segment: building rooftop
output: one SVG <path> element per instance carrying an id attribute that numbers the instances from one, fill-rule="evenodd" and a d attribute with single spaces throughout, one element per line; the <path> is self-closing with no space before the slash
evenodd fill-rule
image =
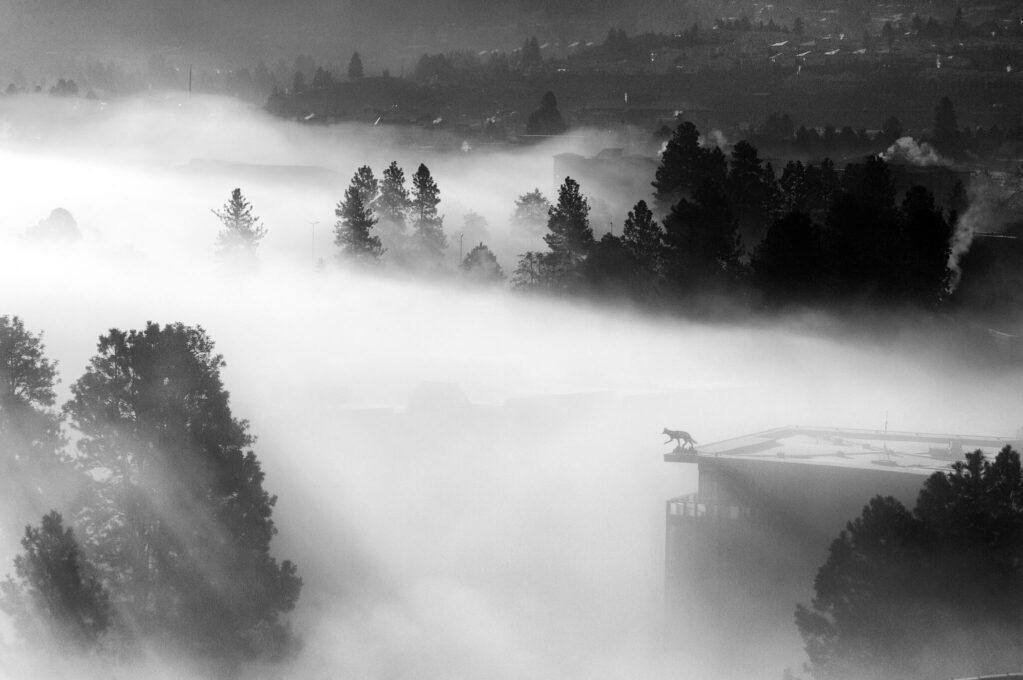
<path id="1" fill-rule="evenodd" d="M 962 459 L 964 452 L 979 449 L 991 457 L 1007 444 L 1019 448 L 1022 443 L 1017 439 L 972 435 L 924 433 L 841 428 L 810 427 L 791 425 L 740 437 L 697 446 L 695 451 L 676 449 L 663 457 L 666 462 L 698 462 L 709 459 L 723 459 L 771 461 L 793 464 L 880 470 L 910 474 L 927 475 L 947 467 L 953 461 Z"/>

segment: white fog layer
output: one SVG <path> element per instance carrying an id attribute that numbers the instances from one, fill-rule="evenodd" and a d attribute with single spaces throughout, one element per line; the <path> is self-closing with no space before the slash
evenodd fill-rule
<path id="1" fill-rule="evenodd" d="M 269 491 L 278 496 L 274 553 L 296 561 L 305 586 L 291 621 L 305 646 L 283 675 L 290 678 L 668 678 L 702 672 L 663 647 L 664 500 L 695 489 L 695 466 L 665 464 L 662 428 L 685 428 L 702 444 L 787 424 L 880 428 L 886 423 L 894 430 L 1011 436 L 1023 422 L 1019 371 L 982 371 L 960 364 L 910 328 L 886 346 L 775 326 L 703 325 L 459 285 L 346 270 L 335 258 L 332 213 L 356 167 L 369 163 L 378 173 L 393 159 L 409 174 L 424 161 L 438 183 L 453 266 L 462 216 L 471 209 L 486 217 L 501 266 L 510 273 L 516 255 L 540 244 L 508 230 L 516 197 L 537 187 L 550 196 L 563 178 L 553 177 L 552 153 L 600 151 L 599 135 L 520 151 L 447 153 L 417 147 L 381 128 L 298 126 L 236 102 L 178 94 L 104 104 L 21 97 L 0 101 L 0 313 L 20 316 L 33 332 L 43 331 L 48 356 L 59 362 L 58 402 L 63 402 L 106 330 L 176 322 L 205 327 L 228 364 L 222 375 L 236 416 L 250 421 Z M 218 207 L 240 186 L 267 228 L 255 273 L 225 272 L 214 256 Z M 58 677 L 110 677 L 82 662 L 69 670 L 58 660 L 4 655 L 0 678 L 19 678 L 56 664 Z M 83 237 L 73 244 L 33 240 L 25 235 L 57 207 L 71 212 Z M 777 669 L 800 666 L 803 656 L 798 633 L 789 620 L 791 645 L 777 651 Z M 1 576 L 9 571 L 18 536 L 3 536 Z M 184 669 L 146 670 L 145 677 L 188 675 Z"/>

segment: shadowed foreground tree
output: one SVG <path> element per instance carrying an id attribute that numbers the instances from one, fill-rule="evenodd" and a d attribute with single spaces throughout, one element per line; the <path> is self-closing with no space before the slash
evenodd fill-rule
<path id="1" fill-rule="evenodd" d="M 217 246 L 220 255 L 241 260 L 254 260 L 259 242 L 265 235 L 266 231 L 257 217 L 252 214 L 252 205 L 242 194 L 240 188 L 235 188 L 232 192 L 230 200 L 219 210 L 212 211 L 221 222 L 223 229 L 218 233 Z"/>
<path id="2" fill-rule="evenodd" d="M 925 483 L 912 514 L 894 498 L 876 497 L 831 545 L 829 557 L 815 578 L 815 596 L 811 607 L 798 606 L 795 620 L 805 642 L 812 676 L 821 679 L 887 679 L 977 676 L 1023 669 L 1023 474 L 1018 453 L 1007 445 L 990 461 L 979 450 L 954 464 L 950 471 L 934 473 Z"/>
<path id="3" fill-rule="evenodd" d="M 72 398 L 65 408 L 80 437 L 75 461 L 96 481 L 94 494 L 79 518 L 93 557 L 119 615 L 122 635 L 230 663 L 253 659 L 280 659 L 293 651 L 295 641 L 281 615 L 294 607 L 302 583 L 290 561 L 279 564 L 270 554 L 270 542 L 276 531 L 271 515 L 276 498 L 264 491 L 261 465 L 249 447 L 253 442 L 247 422 L 234 418 L 219 372 L 225 363 L 204 331 L 196 326 L 148 324 L 142 331 L 112 330 L 102 337 L 85 373 L 72 387 Z"/>
<path id="4" fill-rule="evenodd" d="M 0 608 L 14 617 L 20 632 L 26 640 L 35 641 L 40 633 L 60 643 L 86 647 L 94 645 L 110 625 L 110 610 L 108 596 L 83 554 L 71 528 L 64 528 L 62 516 L 54 510 L 43 517 L 41 527 L 26 527 L 21 544 L 25 551 L 13 560 L 18 581 L 8 577 L 6 582 L 0 584 Z"/>

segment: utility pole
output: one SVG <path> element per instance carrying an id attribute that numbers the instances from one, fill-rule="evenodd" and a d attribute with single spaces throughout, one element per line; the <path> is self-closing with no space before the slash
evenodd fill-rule
<path id="1" fill-rule="evenodd" d="M 459 237 L 459 264 L 461 264 L 463 257 L 463 244 L 464 232 L 460 232 Z"/>
<path id="2" fill-rule="evenodd" d="M 311 254 L 312 262 L 316 265 L 315 246 L 315 226 L 318 225 L 319 221 L 310 221 L 309 223 L 311 227 Z"/>

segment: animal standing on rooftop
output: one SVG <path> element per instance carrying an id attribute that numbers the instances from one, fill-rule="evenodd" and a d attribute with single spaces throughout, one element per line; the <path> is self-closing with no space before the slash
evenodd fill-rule
<path id="1" fill-rule="evenodd" d="M 688 432 L 684 431 L 671 430 L 665 427 L 662 433 L 668 436 L 668 438 L 665 443 L 671 442 L 672 440 L 679 442 L 675 450 L 681 450 L 686 446 L 688 446 L 690 450 L 695 452 L 695 446 L 697 442 L 694 440 Z M 684 440 L 685 445 L 682 444 Z"/>

